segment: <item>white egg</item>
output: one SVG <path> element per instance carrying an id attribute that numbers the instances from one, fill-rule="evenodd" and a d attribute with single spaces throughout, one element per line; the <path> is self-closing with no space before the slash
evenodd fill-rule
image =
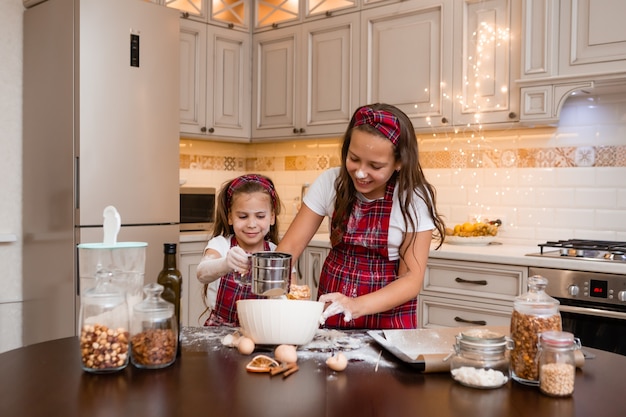
<path id="1" fill-rule="evenodd" d="M 238 343 L 237 347 L 239 352 L 244 355 L 248 355 L 252 353 L 253 352 L 255 348 L 255 344 L 252 339 L 251 339 L 247 337 L 241 337 L 238 342 Z"/>
<path id="2" fill-rule="evenodd" d="M 276 347 L 274 352 L 274 356 L 277 361 L 283 363 L 296 363 L 298 358 L 297 357 L 296 346 L 292 345 L 280 345 Z"/>
<path id="3" fill-rule="evenodd" d="M 339 352 L 338 353 L 328 358 L 326 361 L 327 366 L 331 369 L 338 372 L 342 371 L 347 367 L 348 361 L 346 357 L 343 353 Z"/>

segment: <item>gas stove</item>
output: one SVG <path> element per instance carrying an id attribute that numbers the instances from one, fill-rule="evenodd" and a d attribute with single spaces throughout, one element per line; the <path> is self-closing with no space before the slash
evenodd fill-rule
<path id="1" fill-rule="evenodd" d="M 590 240 L 571 239 L 567 240 L 549 241 L 539 244 L 540 249 L 539 253 L 528 254 L 528 256 L 555 257 L 566 257 L 570 259 L 610 262 L 615 262 L 626 263 L 626 242 Z"/>

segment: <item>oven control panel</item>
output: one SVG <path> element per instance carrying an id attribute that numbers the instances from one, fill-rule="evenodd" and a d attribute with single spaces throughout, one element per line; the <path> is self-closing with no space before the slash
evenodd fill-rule
<path id="1" fill-rule="evenodd" d="M 555 298 L 578 300 L 583 300 L 589 303 L 608 304 L 622 306 L 626 307 L 626 275 L 564 270 L 545 268 L 535 268 L 531 267 L 529 270 L 529 276 L 540 275 L 548 279 L 548 284 L 546 289 L 546 293 Z"/>

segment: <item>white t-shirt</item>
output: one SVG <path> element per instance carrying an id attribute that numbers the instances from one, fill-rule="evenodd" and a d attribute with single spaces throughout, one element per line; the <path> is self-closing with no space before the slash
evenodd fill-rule
<path id="1" fill-rule="evenodd" d="M 217 236 L 210 239 L 205 248 L 214 250 L 218 252 L 222 258 L 225 257 L 229 249 L 232 235 L 227 236 Z M 216 303 L 217 294 L 219 287 L 221 278 L 219 278 L 209 284 L 207 290 L 207 304 L 212 310 Z M 270 250 L 274 251 L 277 245 L 272 242 L 269 242 Z"/>
<path id="2" fill-rule="evenodd" d="M 332 219 L 336 194 L 334 183 L 340 171 L 339 166 L 325 171 L 313 182 L 303 199 L 304 204 L 317 214 L 323 216 L 327 216 Z M 388 244 L 389 260 L 395 260 L 399 258 L 399 247 L 402 242 L 403 234 L 413 230 L 407 230 L 409 226 L 407 226 L 403 218 L 398 197 L 398 188 L 396 186 L 394 193 L 393 202 L 389 227 Z M 413 205 L 413 209 L 410 215 L 417 219 L 417 232 L 435 229 L 433 220 L 424 201 L 420 197 L 420 193 L 416 190 Z M 370 201 L 360 193 L 357 193 L 357 197 L 363 201 Z"/>

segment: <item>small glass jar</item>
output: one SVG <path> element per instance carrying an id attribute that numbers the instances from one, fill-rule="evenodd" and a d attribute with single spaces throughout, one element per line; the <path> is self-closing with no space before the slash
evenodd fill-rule
<path id="1" fill-rule="evenodd" d="M 538 361 L 539 365 L 539 387 L 541 392 L 548 395 L 562 397 L 571 395 L 574 391 L 575 373 L 576 366 L 575 359 L 575 350 L 580 349 L 580 340 L 574 337 L 573 333 L 558 331 L 548 331 L 540 334 L 539 341 Z"/>
<path id="2" fill-rule="evenodd" d="M 128 308 L 125 293 L 111 283 L 111 273 L 99 271 L 96 275 L 96 286 L 84 292 L 81 298 L 81 305 L 79 319 L 79 337 L 82 367 L 85 371 L 95 373 L 104 373 L 118 371 L 126 367 L 129 360 L 129 325 Z"/>
<path id="3" fill-rule="evenodd" d="M 131 327 L 131 363 L 138 368 L 153 369 L 167 367 L 175 361 L 178 344 L 177 329 L 177 323 L 174 304 L 161 298 L 165 286 L 156 283 L 151 283 L 144 286 L 145 299 L 134 306 Z"/>
<path id="4" fill-rule="evenodd" d="M 528 278 L 528 291 L 514 299 L 514 308 L 511 319 L 511 337 L 515 343 L 511 355 L 511 362 L 512 378 L 518 382 L 528 385 L 536 386 L 539 384 L 538 375 L 537 353 L 538 339 L 540 333 L 551 330 L 558 331 L 562 330 L 561 316 L 558 309 L 559 301 L 546 294 L 545 289 L 548 282 L 546 278 L 537 275 Z"/>
<path id="5" fill-rule="evenodd" d="M 512 347 L 512 340 L 499 333 L 486 329 L 477 328 L 465 331 L 456 336 L 455 353 L 450 360 L 450 371 L 453 379 L 465 386 L 484 389 L 497 388 L 502 386 L 508 382 L 510 374 L 509 357 L 508 352 Z"/>

